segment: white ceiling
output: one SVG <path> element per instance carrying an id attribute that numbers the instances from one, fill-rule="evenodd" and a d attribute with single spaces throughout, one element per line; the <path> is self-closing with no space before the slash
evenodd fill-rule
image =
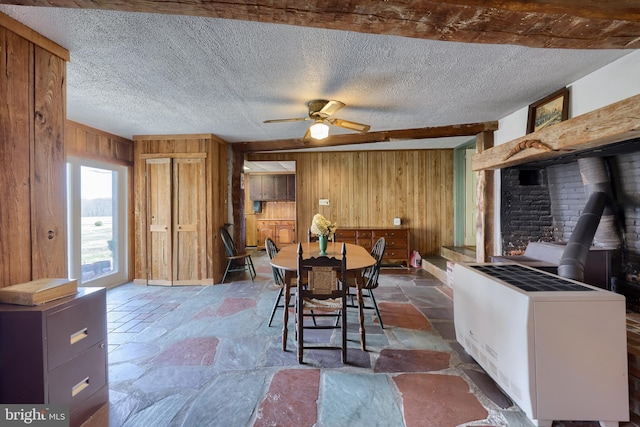
<path id="1" fill-rule="evenodd" d="M 276 172 L 295 172 L 295 168 L 296 162 L 294 161 L 245 161 L 244 170 L 245 173 L 253 173 Z"/>
<path id="2" fill-rule="evenodd" d="M 535 49 L 518 46 L 469 44 L 231 20 L 172 15 L 0 5 L 0 10 L 68 49 L 71 57 L 67 70 L 67 114 L 69 119 L 127 138 L 134 135 L 159 134 L 213 133 L 229 142 L 298 138 L 303 135 L 309 122 L 263 124 L 263 120 L 307 116 L 307 101 L 314 99 L 337 99 L 348 105 L 333 116 L 371 125 L 371 131 L 440 126 L 498 120 L 630 52 L 626 50 L 561 50 Z M 338 149 L 440 148 L 457 146 L 472 138 L 455 138 L 343 146 Z M 331 132 L 347 132 L 334 126 Z"/>

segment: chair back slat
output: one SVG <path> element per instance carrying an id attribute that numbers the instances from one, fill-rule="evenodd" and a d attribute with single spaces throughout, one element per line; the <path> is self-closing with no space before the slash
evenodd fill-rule
<path id="1" fill-rule="evenodd" d="M 220 227 L 220 233 L 225 249 L 227 260 L 227 265 L 221 283 L 224 283 L 228 273 L 231 272 L 242 271 L 247 270 L 250 274 L 251 280 L 253 281 L 256 275 L 255 269 L 250 254 L 245 252 L 239 252 L 236 247 L 234 242 L 225 226 Z M 241 262 L 242 268 L 234 268 L 234 263 L 236 266 Z"/>
<path id="2" fill-rule="evenodd" d="M 318 237 L 314 234 L 312 233 L 310 227 L 308 230 L 308 242 L 314 242 L 318 241 Z"/>
<path id="3" fill-rule="evenodd" d="M 268 236 L 265 240 L 265 244 L 266 250 L 268 257 L 272 260 L 279 251 L 279 249 L 273 240 L 269 237 Z"/>
<path id="4" fill-rule="evenodd" d="M 273 240 L 269 236 L 265 240 L 265 244 L 267 255 L 271 261 L 279 251 L 279 249 Z M 272 271 L 274 282 L 277 286 L 284 286 L 284 275 L 281 269 L 272 266 Z"/>
<path id="5" fill-rule="evenodd" d="M 226 254 L 229 258 L 230 257 L 237 255 L 237 250 L 235 246 L 235 244 L 231 236 L 226 228 L 221 228 L 221 234 L 223 242 L 225 247 Z"/>
<path id="6" fill-rule="evenodd" d="M 384 237 L 382 237 L 377 240 L 372 249 L 370 253 L 372 257 L 376 260 L 376 263 L 372 266 L 365 269 L 362 274 L 365 279 L 365 283 L 363 287 L 368 289 L 372 289 L 378 287 L 378 279 L 381 266 L 382 260 L 386 246 L 386 241 Z"/>

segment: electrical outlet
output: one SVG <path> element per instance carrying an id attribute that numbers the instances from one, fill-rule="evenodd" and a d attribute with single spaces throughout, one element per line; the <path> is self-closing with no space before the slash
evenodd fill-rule
<path id="1" fill-rule="evenodd" d="M 322 206 L 329 206 L 330 204 L 330 203 L 329 199 L 319 199 L 319 205 Z"/>

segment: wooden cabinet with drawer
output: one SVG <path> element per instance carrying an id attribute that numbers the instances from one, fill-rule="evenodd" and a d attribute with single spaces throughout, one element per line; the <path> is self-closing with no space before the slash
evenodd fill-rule
<path id="1" fill-rule="evenodd" d="M 4 404 L 57 404 L 68 405 L 70 413 L 70 426 L 79 426 L 103 405 L 108 402 L 106 302 L 106 290 L 102 288 L 80 288 L 75 295 L 59 299 L 37 306 L 25 306 L 0 304 L 0 376 L 0 401 Z"/>
<path id="2" fill-rule="evenodd" d="M 370 230 L 357 230 L 356 233 L 356 244 L 363 247 L 369 251 L 370 251 L 373 246 L 372 239 L 372 231 Z"/>
<path id="3" fill-rule="evenodd" d="M 336 230 L 335 237 L 335 241 L 357 244 L 364 247 L 369 251 L 380 237 L 384 237 L 386 241 L 386 246 L 383 261 L 399 261 L 406 262 L 407 267 L 410 265 L 409 232 L 407 228 L 396 227 L 388 228 L 351 227 L 347 228 L 340 228 Z"/>
<path id="4" fill-rule="evenodd" d="M 375 243 L 380 237 L 384 237 L 386 241 L 386 245 L 383 260 L 392 260 L 396 261 L 399 260 L 406 261 L 408 267 L 410 264 L 409 235 L 408 229 L 404 228 L 392 228 L 390 229 L 376 229 L 372 230 L 372 241 Z"/>
<path id="5" fill-rule="evenodd" d="M 334 240 L 337 242 L 343 242 L 347 243 L 356 244 L 356 229 L 336 229 L 334 236 Z"/>

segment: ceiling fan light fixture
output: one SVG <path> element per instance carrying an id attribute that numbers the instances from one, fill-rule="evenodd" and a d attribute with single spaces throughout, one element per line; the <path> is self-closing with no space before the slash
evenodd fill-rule
<path id="1" fill-rule="evenodd" d="M 329 126 L 321 120 L 317 120 L 309 129 L 311 138 L 318 140 L 324 139 L 324 138 L 328 137 L 329 133 Z"/>

